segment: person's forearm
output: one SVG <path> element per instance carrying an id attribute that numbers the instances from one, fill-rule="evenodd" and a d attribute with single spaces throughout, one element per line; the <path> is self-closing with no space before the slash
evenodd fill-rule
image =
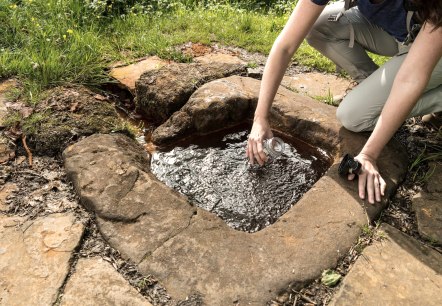
<path id="1" fill-rule="evenodd" d="M 391 138 L 396 131 L 408 116 L 423 92 L 434 68 L 440 59 L 442 54 L 442 29 L 433 29 L 431 25 L 425 25 L 422 30 L 402 65 L 396 77 L 390 94 L 373 132 L 361 152 L 374 160 L 378 158 L 383 148 Z"/>
<path id="2" fill-rule="evenodd" d="M 255 113 L 255 118 L 262 118 L 267 119 L 270 108 L 277 91 L 288 65 L 294 53 L 298 48 L 310 30 L 312 26 L 322 11 L 324 7 L 316 5 L 309 0 L 300 0 L 282 32 L 278 37 L 273 46 L 266 64 L 261 85 L 258 104 Z"/>

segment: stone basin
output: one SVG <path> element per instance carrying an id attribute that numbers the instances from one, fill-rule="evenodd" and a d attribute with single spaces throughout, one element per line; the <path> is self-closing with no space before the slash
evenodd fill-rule
<path id="1" fill-rule="evenodd" d="M 323 270 L 335 267 L 338 261 L 357 240 L 363 225 L 375 218 L 386 205 L 386 200 L 394 191 L 406 172 L 406 155 L 401 146 L 393 140 L 386 147 L 377 163 L 387 184 L 386 196 L 381 203 L 371 205 L 359 199 L 356 184 L 338 176 L 337 169 L 341 156 L 346 153 L 356 154 L 366 142 L 367 135 L 353 133 L 342 128 L 335 118 L 335 108 L 297 94 L 285 88 L 280 88 L 272 108 L 270 118 L 272 126 L 279 131 L 296 136 L 313 145 L 325 149 L 333 159 L 333 165 L 294 206 L 272 225 L 258 232 L 248 233 L 234 230 L 215 215 L 194 206 L 184 197 L 161 183 L 150 173 L 149 164 L 150 155 L 134 141 L 123 135 L 93 135 L 66 149 L 63 154 L 67 171 L 84 205 L 96 213 L 99 228 L 106 240 L 126 258 L 135 262 L 143 273 L 154 275 L 165 287 L 174 300 L 182 300 L 195 293 L 208 305 L 263 305 L 288 287 L 299 288 L 319 277 Z M 192 135 L 205 135 L 251 118 L 257 99 L 260 82 L 254 79 L 233 76 L 208 83 L 193 93 L 188 102 L 153 133 L 153 141 L 159 145 L 169 144 Z"/>

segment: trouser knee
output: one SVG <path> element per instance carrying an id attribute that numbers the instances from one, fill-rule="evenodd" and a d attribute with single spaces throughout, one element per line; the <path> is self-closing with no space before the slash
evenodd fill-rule
<path id="1" fill-rule="evenodd" d="M 374 127 L 377 120 L 377 118 L 366 118 L 366 114 L 361 113 L 353 107 L 351 101 L 345 101 L 345 99 L 337 109 L 336 114 L 337 118 L 344 127 L 348 130 L 355 132 L 371 131 Z M 357 105 L 354 102 L 353 105 Z"/>

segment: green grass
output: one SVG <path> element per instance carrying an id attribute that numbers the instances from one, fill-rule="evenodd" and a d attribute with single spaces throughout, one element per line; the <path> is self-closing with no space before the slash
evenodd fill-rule
<path id="1" fill-rule="evenodd" d="M 139 8 L 120 16 L 108 16 L 98 13 L 85 5 L 85 1 L 73 0 L 26 0 L 22 1 L 0 0 L 0 78 L 17 76 L 25 86 L 24 93 L 28 101 L 34 102 L 38 100 L 38 94 L 44 89 L 66 83 L 97 85 L 108 81 L 106 70 L 110 63 L 117 61 L 129 62 L 136 58 L 148 55 L 157 55 L 163 58 L 178 61 L 189 61 L 188 57 L 175 50 L 175 46 L 191 41 L 207 44 L 216 43 L 241 47 L 251 52 L 257 52 L 268 54 L 274 41 L 286 22 L 289 8 L 286 1 L 273 1 L 274 9 L 258 10 L 245 9 L 236 1 L 227 1 L 223 4 L 219 1 L 206 1 L 205 5 L 198 4 L 197 1 L 153 1 L 160 6 L 167 7 L 167 11 L 144 11 Z M 334 65 L 310 47 L 304 42 L 293 59 L 300 64 L 313 67 L 325 71 L 334 71 Z M 248 1 L 249 6 L 256 5 L 257 1 Z M 282 10 L 287 13 L 279 14 Z"/>

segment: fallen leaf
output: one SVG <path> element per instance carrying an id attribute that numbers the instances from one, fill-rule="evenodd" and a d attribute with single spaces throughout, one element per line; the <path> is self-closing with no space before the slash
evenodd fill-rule
<path id="1" fill-rule="evenodd" d="M 325 270 L 322 274 L 321 283 L 329 287 L 335 286 L 339 281 L 341 279 L 341 275 L 338 273 L 332 270 L 328 269 L 329 270 Z"/>

